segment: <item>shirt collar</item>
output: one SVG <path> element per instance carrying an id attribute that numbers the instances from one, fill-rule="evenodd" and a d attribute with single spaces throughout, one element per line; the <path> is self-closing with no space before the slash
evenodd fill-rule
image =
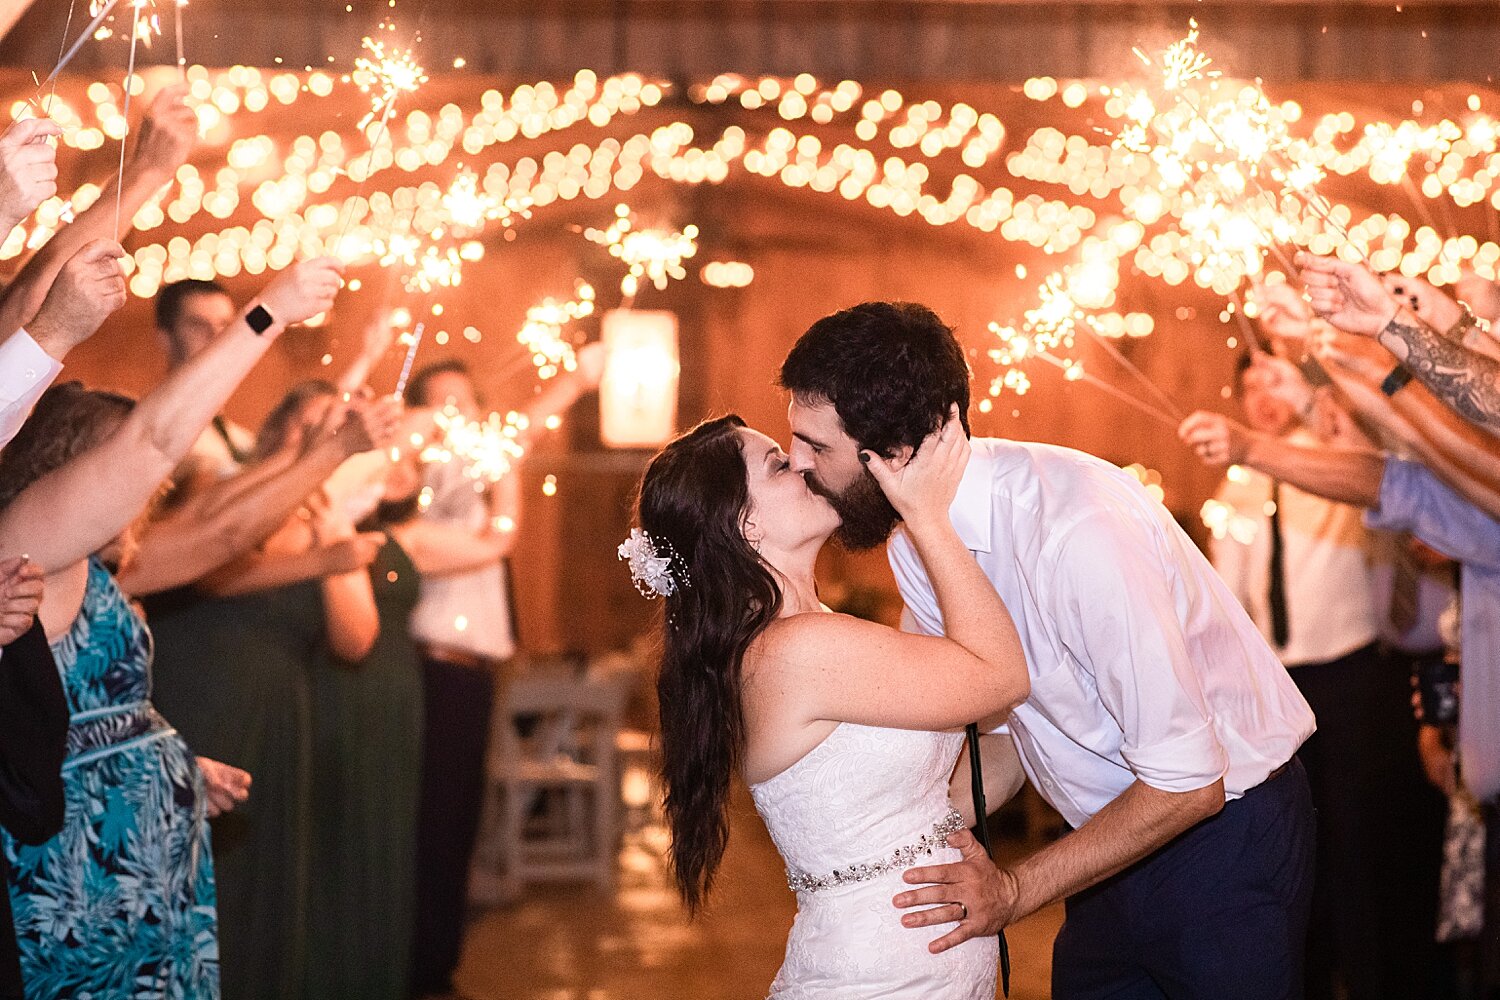
<path id="1" fill-rule="evenodd" d="M 988 452 L 980 447 L 980 442 L 976 439 L 950 511 L 950 518 L 960 538 L 971 551 L 987 553 L 991 551 L 992 537 L 992 504 L 993 459 Z"/>

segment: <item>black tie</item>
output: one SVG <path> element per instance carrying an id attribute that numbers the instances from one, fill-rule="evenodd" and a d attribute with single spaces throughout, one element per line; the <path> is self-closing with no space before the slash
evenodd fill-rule
<path id="1" fill-rule="evenodd" d="M 1269 516 L 1271 531 L 1270 574 L 1268 595 L 1273 641 L 1278 648 L 1285 647 L 1289 638 L 1289 625 L 1285 589 L 1284 544 L 1281 526 L 1281 484 L 1273 479 L 1271 495 L 1271 510 Z"/>

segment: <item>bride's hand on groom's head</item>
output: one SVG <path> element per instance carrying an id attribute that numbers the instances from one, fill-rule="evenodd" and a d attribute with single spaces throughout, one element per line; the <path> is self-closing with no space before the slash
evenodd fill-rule
<path id="1" fill-rule="evenodd" d="M 968 461 L 970 445 L 958 415 L 958 408 L 954 405 L 945 424 L 927 437 L 909 457 L 884 458 L 867 449 L 860 452 L 860 458 L 897 512 L 910 524 L 920 523 L 925 519 L 946 519 Z"/>

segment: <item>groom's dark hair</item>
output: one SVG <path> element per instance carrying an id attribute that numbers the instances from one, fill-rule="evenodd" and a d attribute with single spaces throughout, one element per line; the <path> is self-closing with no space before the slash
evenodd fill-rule
<path id="1" fill-rule="evenodd" d="M 904 444 L 914 448 L 945 422 L 952 405 L 957 404 L 966 434 L 969 429 L 970 374 L 963 350 L 953 332 L 932 310 L 919 304 L 899 302 L 867 302 L 819 319 L 799 338 L 780 369 L 779 384 L 803 401 L 831 403 L 847 432 L 862 447 L 889 457 Z"/>

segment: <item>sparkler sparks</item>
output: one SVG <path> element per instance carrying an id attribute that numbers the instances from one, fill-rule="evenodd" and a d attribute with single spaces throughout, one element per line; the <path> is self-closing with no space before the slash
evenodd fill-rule
<path id="1" fill-rule="evenodd" d="M 512 412 L 502 417 L 499 413 L 491 413 L 483 421 L 468 421 L 454 408 L 448 405 L 433 416 L 439 433 L 436 441 L 424 444 L 419 456 L 421 461 L 429 463 L 459 462 L 469 480 L 497 482 L 511 471 L 524 455 L 524 449 L 517 438 L 529 423 L 523 414 Z"/>
<path id="2" fill-rule="evenodd" d="M 578 367 L 574 347 L 563 335 L 565 326 L 575 320 L 591 315 L 594 310 L 595 289 L 581 280 L 577 282 L 574 299 L 561 301 L 548 297 L 539 304 L 528 309 L 525 322 L 516 338 L 528 351 L 541 379 L 548 379 L 563 371 L 574 371 Z"/>
<path id="3" fill-rule="evenodd" d="M 367 36 L 362 39 L 362 50 L 366 53 L 356 57 L 351 78 L 362 92 L 373 95 L 370 110 L 357 126 L 362 132 L 370 123 L 387 118 L 402 93 L 414 93 L 430 79 L 409 49 L 388 48 L 384 42 Z"/>
<path id="4" fill-rule="evenodd" d="M 626 265 L 627 273 L 621 283 L 622 294 L 629 300 L 637 294 L 641 278 L 645 278 L 658 290 L 663 290 L 671 279 L 682 280 L 687 274 L 681 262 L 696 255 L 698 228 L 690 224 L 680 231 L 660 229 L 634 229 L 631 210 L 626 204 L 616 206 L 616 218 L 606 230 L 588 229 L 584 234 L 587 239 L 607 248 L 610 254 Z"/>

